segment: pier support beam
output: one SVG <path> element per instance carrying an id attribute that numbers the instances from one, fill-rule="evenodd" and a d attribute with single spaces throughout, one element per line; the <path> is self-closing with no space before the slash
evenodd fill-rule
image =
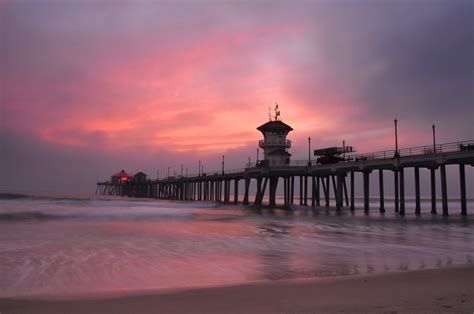
<path id="1" fill-rule="evenodd" d="M 398 172 L 396 169 L 394 172 L 394 190 L 395 188 L 394 195 L 395 209 L 395 213 L 398 213 L 399 211 L 399 179 Z"/>
<path id="2" fill-rule="evenodd" d="M 269 207 L 271 208 L 275 208 L 276 206 L 276 191 L 278 183 L 279 178 L 277 177 L 272 177 L 270 178 L 269 197 Z"/>
<path id="3" fill-rule="evenodd" d="M 405 215 L 405 195 L 404 176 L 404 170 L 402 167 L 399 172 L 400 176 L 400 209 L 399 214 L 401 215 Z"/>
<path id="4" fill-rule="evenodd" d="M 323 188 L 325 199 L 325 207 L 329 207 L 329 176 L 325 177 L 327 178 L 322 178 L 322 182 Z"/>
<path id="5" fill-rule="evenodd" d="M 415 167 L 414 169 L 415 179 L 415 213 L 416 215 L 420 215 L 421 214 L 420 197 L 420 184 L 419 167 Z"/>
<path id="6" fill-rule="evenodd" d="M 267 184 L 269 180 L 268 177 L 264 178 L 263 183 L 263 184 L 261 192 L 259 201 L 259 205 L 257 206 L 261 206 L 262 204 L 266 189 Z"/>
<path id="7" fill-rule="evenodd" d="M 343 192 L 342 179 L 342 175 L 338 174 L 337 177 L 337 183 L 335 191 L 336 205 L 337 212 L 338 211 L 340 211 L 342 206 L 343 200 Z"/>
<path id="8" fill-rule="evenodd" d="M 250 178 L 245 178 L 245 189 L 244 194 L 243 205 L 248 205 L 249 203 L 249 190 L 250 182 Z"/>
<path id="9" fill-rule="evenodd" d="M 336 177 L 337 176 L 333 175 L 332 174 L 331 179 L 333 187 L 334 195 L 334 199 L 337 200 L 337 190 L 336 181 Z"/>
<path id="10" fill-rule="evenodd" d="M 443 216 L 448 216 L 448 204 L 447 191 L 446 172 L 446 167 L 444 164 L 440 166 L 441 180 L 442 200 L 442 204 Z"/>
<path id="11" fill-rule="evenodd" d="M 223 202 L 227 204 L 229 201 L 228 197 L 229 195 L 229 187 L 228 182 L 229 184 L 228 180 L 223 180 L 224 190 L 223 198 Z"/>
<path id="12" fill-rule="evenodd" d="M 312 191 L 311 196 L 311 206 L 314 207 L 315 207 L 316 201 L 316 177 L 312 175 L 311 180 Z"/>
<path id="13" fill-rule="evenodd" d="M 355 207 L 355 197 L 354 192 L 355 194 L 354 183 L 354 171 L 351 171 L 350 174 L 350 187 L 351 185 L 350 192 L 351 202 L 350 206 L 350 210 L 353 211 L 354 211 Z"/>
<path id="14" fill-rule="evenodd" d="M 201 201 L 202 199 L 202 181 L 199 181 L 198 184 L 198 200 Z"/>
<path id="15" fill-rule="evenodd" d="M 347 174 L 348 173 L 344 174 L 343 179 L 343 187 L 346 204 L 346 207 L 350 206 L 349 205 L 349 201 L 347 189 L 346 178 Z"/>
<path id="16" fill-rule="evenodd" d="M 380 213 L 385 213 L 384 202 L 384 187 L 383 170 L 381 169 L 379 169 L 379 185 L 380 203 L 380 207 L 379 209 Z"/>
<path id="17" fill-rule="evenodd" d="M 306 207 L 308 204 L 308 192 L 307 194 L 308 188 L 308 176 L 304 176 L 304 199 L 303 203 Z"/>
<path id="18" fill-rule="evenodd" d="M 261 205 L 260 201 L 262 192 L 262 178 L 260 177 L 258 178 L 257 179 L 257 189 L 255 197 L 254 205 L 256 206 L 260 206 Z"/>
<path id="19" fill-rule="evenodd" d="M 240 180 L 236 179 L 234 181 L 234 205 L 237 205 L 238 203 L 238 197 L 239 185 L 239 181 Z"/>
<path id="20" fill-rule="evenodd" d="M 465 166 L 464 164 L 460 164 L 459 166 L 460 172 L 460 184 L 461 204 L 461 215 L 467 215 L 466 193 L 465 171 Z"/>
<path id="21" fill-rule="evenodd" d="M 365 213 L 368 213 L 369 211 L 369 172 L 364 171 L 363 174 L 363 178 L 364 196 L 364 209 Z"/>
<path id="22" fill-rule="evenodd" d="M 300 183 L 299 181 L 300 185 L 299 190 L 300 194 L 299 199 L 299 204 L 302 205 L 303 205 L 303 187 L 304 189 L 303 182 L 303 176 L 300 176 Z"/>
<path id="23" fill-rule="evenodd" d="M 435 169 L 430 169 L 431 183 L 431 214 L 437 214 L 436 203 L 436 176 Z"/>
<path id="24" fill-rule="evenodd" d="M 316 177 L 316 206 L 319 207 L 320 207 L 320 177 Z"/>
<path id="25" fill-rule="evenodd" d="M 223 195 L 224 203 L 230 203 L 230 183 L 231 181 L 227 179 L 225 179 L 224 181 L 223 179 L 224 189 L 224 193 Z"/>
<path id="26" fill-rule="evenodd" d="M 291 176 L 290 185 L 290 191 L 291 195 L 290 196 L 290 203 L 293 204 L 294 204 L 294 176 Z"/>

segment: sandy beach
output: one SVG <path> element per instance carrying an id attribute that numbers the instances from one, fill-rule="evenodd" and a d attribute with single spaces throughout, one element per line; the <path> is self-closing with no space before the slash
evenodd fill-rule
<path id="1" fill-rule="evenodd" d="M 0 310 L 1 314 L 20 313 L 333 313 L 340 312 L 363 313 L 474 313 L 474 266 L 462 267 L 402 272 L 365 276 L 354 276 L 334 278 L 280 281 L 276 281 L 235 286 L 195 289 L 177 292 L 138 295 L 75 300 L 32 300 L 0 299 Z"/>

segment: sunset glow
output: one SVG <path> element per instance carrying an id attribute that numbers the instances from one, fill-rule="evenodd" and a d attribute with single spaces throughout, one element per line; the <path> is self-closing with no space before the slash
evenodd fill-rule
<path id="1" fill-rule="evenodd" d="M 472 12 L 464 7 L 470 2 L 439 2 L 430 6 L 423 2 L 382 3 L 282 2 L 271 6 L 265 3 L 206 3 L 136 2 L 130 3 L 96 2 L 36 2 L 0 1 L 4 39 L 1 51 L 3 89 L 1 131 L 16 144 L 8 147 L 13 159 L 33 140 L 48 157 L 79 149 L 91 156 L 135 160 L 122 167 L 138 167 L 142 163 L 145 170 L 156 169 L 155 165 L 196 164 L 197 159 L 210 160 L 227 153 L 231 166 L 241 166 L 250 154 L 253 159 L 260 135 L 255 128 L 268 120 L 268 108 L 280 103 L 283 120 L 295 129 L 289 136 L 294 142 L 292 153 L 297 159 L 306 156 L 306 137 L 312 137 L 314 146 L 338 145 L 345 139 L 360 151 L 390 149 L 393 145 L 392 122 L 396 116 L 401 122 L 400 142 L 405 146 L 429 143 L 431 124 L 437 123 L 440 141 L 462 140 L 473 134 L 472 119 Z M 90 164 L 97 168 L 104 163 L 91 160 Z"/>

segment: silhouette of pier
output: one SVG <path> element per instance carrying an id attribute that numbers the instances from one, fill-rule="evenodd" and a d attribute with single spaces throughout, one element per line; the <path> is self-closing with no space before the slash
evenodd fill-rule
<path id="1" fill-rule="evenodd" d="M 369 213 L 370 173 L 378 171 L 379 212 L 385 213 L 384 174 L 392 171 L 394 180 L 394 194 L 395 212 L 405 215 L 405 196 L 406 190 L 405 179 L 411 169 L 414 176 L 415 193 L 415 212 L 418 216 L 421 212 L 420 183 L 420 169 L 429 169 L 431 182 L 431 214 L 438 214 L 436 188 L 436 177 L 440 176 L 441 188 L 441 209 L 444 216 L 448 216 L 448 201 L 446 167 L 455 164 L 459 169 L 461 215 L 467 215 L 466 184 L 465 166 L 474 166 L 474 140 L 397 149 L 365 154 L 350 154 L 337 162 L 321 164 L 320 160 L 312 160 L 310 155 L 307 160 L 290 160 L 291 155 L 288 151 L 292 144 L 285 136 L 293 129 L 278 119 L 279 111 L 276 117 L 258 128 L 264 134 L 264 140 L 259 141 L 259 146 L 265 151 L 263 160 L 254 164 L 248 163 L 245 169 L 227 170 L 223 167 L 222 171 L 183 176 L 169 177 L 159 180 L 147 180 L 142 176 L 135 180 L 119 180 L 120 173 L 110 181 L 97 183 L 96 193 L 106 195 L 114 195 L 188 201 L 216 201 L 228 204 L 240 204 L 246 205 L 290 208 L 295 202 L 295 192 L 299 193 L 299 205 L 317 207 L 329 207 L 331 201 L 335 202 L 337 212 L 347 206 L 351 211 L 355 211 L 355 173 L 361 173 L 363 180 L 363 210 Z M 280 181 L 283 185 L 283 204 L 277 204 L 276 192 Z M 239 183 L 244 182 L 243 198 L 239 199 Z M 264 204 L 264 198 L 268 194 L 268 204 Z M 347 149 L 336 151 L 343 154 Z M 295 180 L 299 180 L 299 185 L 295 185 Z"/>

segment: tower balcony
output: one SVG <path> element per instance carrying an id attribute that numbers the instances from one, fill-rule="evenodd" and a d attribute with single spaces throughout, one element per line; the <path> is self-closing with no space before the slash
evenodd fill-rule
<path id="1" fill-rule="evenodd" d="M 291 148 L 291 141 L 286 139 L 277 140 L 273 139 L 271 140 L 259 140 L 259 147 L 262 148 L 278 146 L 279 147 L 283 147 L 288 149 Z"/>

